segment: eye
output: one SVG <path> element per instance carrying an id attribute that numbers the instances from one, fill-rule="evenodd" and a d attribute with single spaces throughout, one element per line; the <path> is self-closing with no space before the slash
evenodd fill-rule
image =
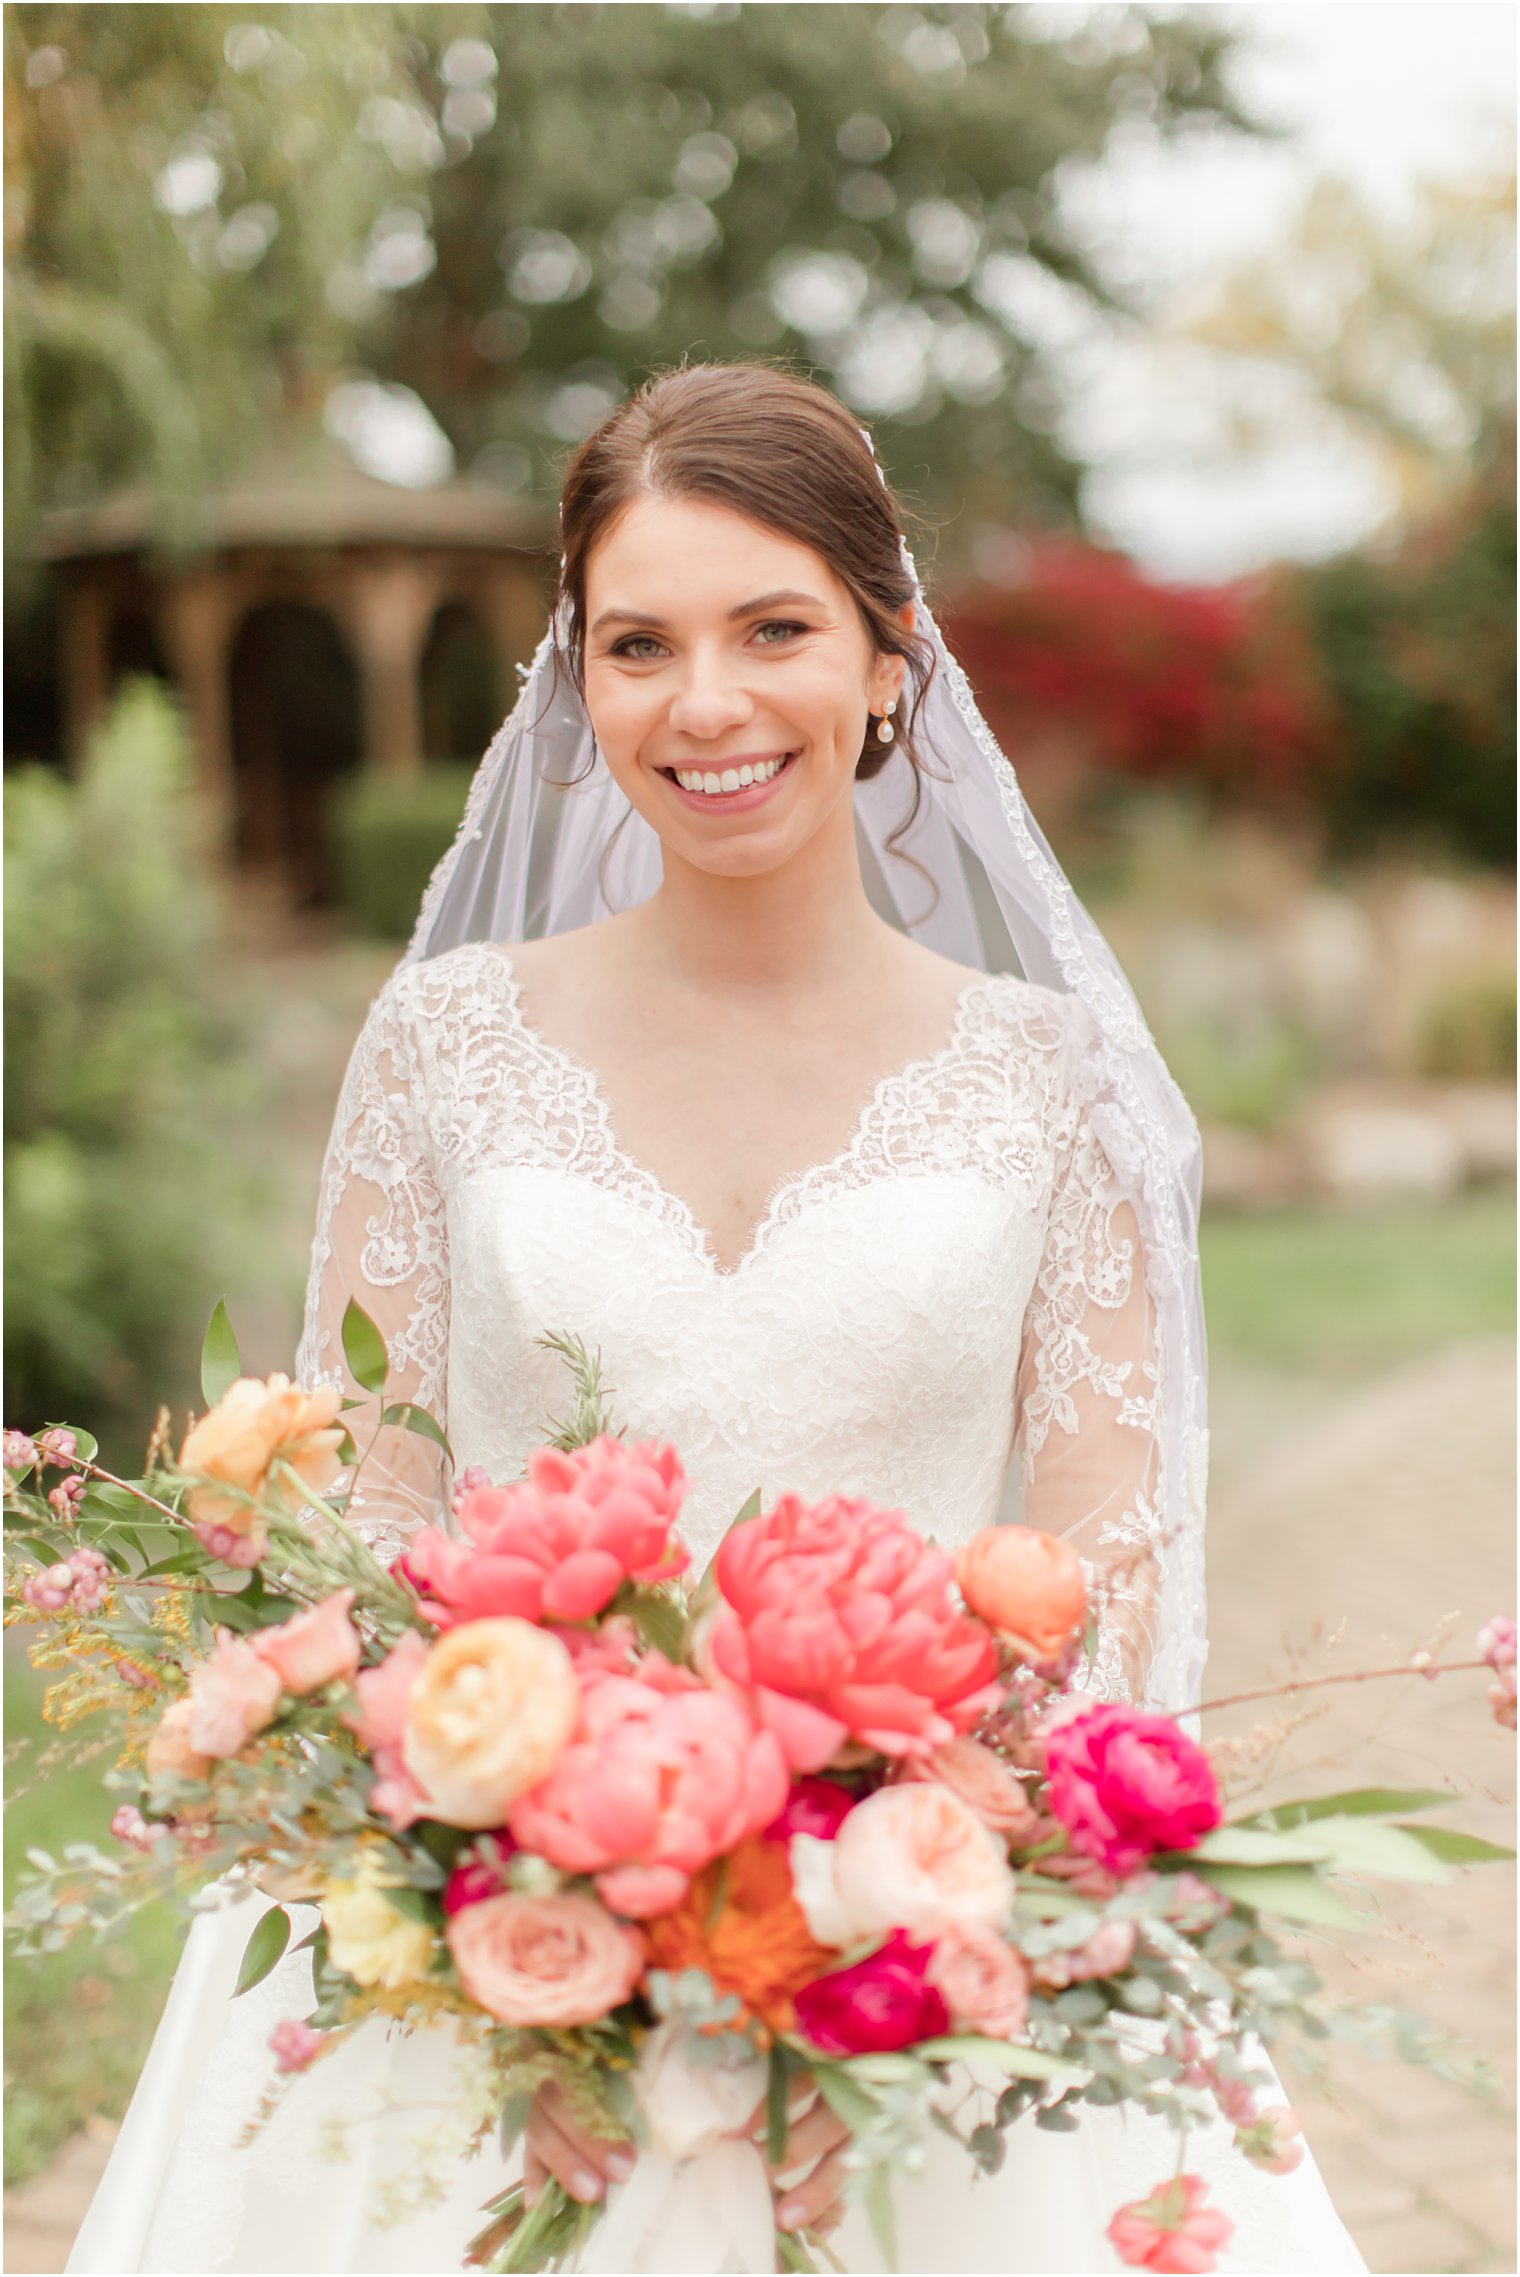
<path id="1" fill-rule="evenodd" d="M 802 633 L 809 629 L 804 623 L 786 620 L 767 620 L 756 629 L 760 633 L 777 631 L 787 634 Z M 767 640 L 761 645 L 778 645 Z"/>
<path id="2" fill-rule="evenodd" d="M 609 652 L 613 656 L 628 656 L 637 661 L 646 661 L 643 657 L 634 656 L 635 645 L 641 642 L 659 647 L 658 641 L 652 635 L 630 635 L 615 643 Z"/>

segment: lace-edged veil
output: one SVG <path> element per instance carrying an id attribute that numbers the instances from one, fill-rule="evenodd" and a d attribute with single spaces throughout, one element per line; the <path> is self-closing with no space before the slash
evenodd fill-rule
<path id="1" fill-rule="evenodd" d="M 1092 1123 L 1140 1227 L 1145 1282 L 1154 1308 L 1155 1382 L 1122 1387 L 1160 1448 L 1155 1493 L 1140 1514 L 1151 1533 L 1158 1589 L 1148 1703 L 1175 1713 L 1195 1702 L 1206 1649 L 1202 1532 L 1207 1461 L 1205 1344 L 1196 1235 L 1201 1153 L 1196 1122 L 1166 1068 L 1123 971 L 1054 857 L 933 618 L 905 540 L 919 632 L 931 642 L 936 667 L 914 725 L 923 761 L 919 814 L 895 841 L 906 861 L 887 844 L 912 805 L 911 767 L 898 745 L 881 772 L 855 788 L 857 831 L 869 891 L 878 906 L 914 938 L 969 967 L 1015 970 L 1028 980 L 1075 997 L 1086 1008 L 1084 1090 Z M 584 704 L 554 651 L 569 638 L 564 601 L 522 676 L 519 699 L 480 763 L 456 840 L 433 874 L 403 964 L 420 962 L 474 940 L 518 941 L 580 927 L 645 900 L 662 877 L 659 837 L 620 792 L 598 753 Z"/>

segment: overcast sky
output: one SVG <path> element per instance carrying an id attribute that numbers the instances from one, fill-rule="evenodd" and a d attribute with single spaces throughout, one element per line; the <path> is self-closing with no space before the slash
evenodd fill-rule
<path id="1" fill-rule="evenodd" d="M 1406 212 L 1420 176 L 1462 177 L 1486 158 L 1513 161 L 1517 22 L 1508 0 L 1418 0 L 1418 4 L 1319 4 L 1319 0 L 1272 0 L 1212 9 L 1244 33 L 1235 83 L 1249 106 L 1292 130 L 1289 141 L 1268 143 L 1216 135 L 1183 150 L 1135 150 L 1108 162 L 1074 187 L 1074 202 L 1118 269 L 1164 306 L 1192 293 L 1236 259 L 1278 242 L 1311 180 L 1330 170 L 1349 177 L 1390 220 Z M 1354 542 L 1380 520 L 1389 502 L 1374 460 L 1346 441 L 1311 438 L 1251 461 L 1199 447 L 1207 428 L 1206 381 L 1190 402 L 1174 372 L 1105 345 L 1077 355 L 1071 367 L 1069 438 L 1099 465 L 1088 491 L 1088 506 L 1105 530 L 1162 574 L 1183 578 L 1223 578 L 1278 556 L 1313 558 Z"/>

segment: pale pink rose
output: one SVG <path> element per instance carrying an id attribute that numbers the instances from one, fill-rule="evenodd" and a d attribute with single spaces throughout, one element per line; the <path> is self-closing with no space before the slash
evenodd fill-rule
<path id="1" fill-rule="evenodd" d="M 448 1919 L 446 1937 L 462 1987 L 485 2011 L 511 2026 L 566 2028 L 595 2022 L 629 1998 L 644 1972 L 645 1956 L 641 1938 L 588 1895 L 569 1893 L 538 1897 L 504 1894 L 464 1908 Z"/>
<path id="2" fill-rule="evenodd" d="M 351 1680 L 359 1668 L 362 1646 L 348 1616 L 355 1592 L 349 1587 L 323 1599 L 320 1603 L 283 1623 L 261 1631 L 251 1640 L 255 1651 L 278 1675 L 286 1692 L 299 1696 L 310 1694 L 333 1682 Z"/>
<path id="3" fill-rule="evenodd" d="M 339 1719 L 354 1731 L 375 1765 L 377 1779 L 370 1796 L 370 1806 L 399 1832 L 425 1814 L 427 1799 L 405 1766 L 401 1750 L 411 1692 L 430 1649 L 420 1633 L 408 1630 L 378 1667 L 357 1672 L 354 1684 L 359 1709 L 345 1711 Z"/>
<path id="4" fill-rule="evenodd" d="M 1108 2224 L 1107 2235 L 1119 2257 L 1128 2265 L 1160 2272 L 1185 2273 L 1185 2277 L 1204 2277 L 1216 2267 L 1216 2254 L 1229 2243 L 1235 2227 L 1228 2217 L 1207 2205 L 1206 2187 L 1198 2176 L 1184 2173 L 1156 2189 L 1148 2200 L 1131 2202 L 1120 2209 Z"/>
<path id="5" fill-rule="evenodd" d="M 318 1494 L 337 1477 L 342 1467 L 338 1452 L 344 1435 L 339 1418 L 342 1396 L 334 1386 L 306 1392 L 281 1373 L 267 1379 L 239 1378 L 189 1431 L 181 1448 L 180 1469 L 201 1480 L 185 1494 L 189 1515 L 196 1524 L 246 1535 L 259 1523 L 248 1498 L 269 1500 L 295 1514 L 302 1497 L 289 1479 L 268 1475 L 277 1459 L 290 1466 L 306 1489 Z"/>
<path id="6" fill-rule="evenodd" d="M 966 1803 L 937 1781 L 891 1784 L 864 1798 L 842 1823 L 832 1846 L 835 1887 L 845 1913 L 860 1938 L 897 1928 L 930 1939 L 951 1927 L 997 1929 L 1007 1920 L 1016 1888 L 1003 1845 Z"/>
<path id="7" fill-rule="evenodd" d="M 1306 2147 L 1302 2141 L 1302 2123 L 1297 2114 L 1288 2106 L 1271 2106 L 1256 2113 L 1253 2119 L 1239 2128 L 1234 2143 L 1248 2158 L 1268 2172 L 1281 2175 L 1294 2171 L 1303 2161 Z"/>
<path id="8" fill-rule="evenodd" d="M 989 1828 L 1015 1840 L 1025 1839 L 1037 1816 L 1019 1779 L 992 1750 L 971 1737 L 959 1736 L 939 1746 L 929 1757 L 910 1761 L 903 1769 L 904 1778 L 935 1778 L 968 1804 Z"/>
<path id="9" fill-rule="evenodd" d="M 269 2036 L 269 2046 L 274 2056 L 277 2070 L 284 2074 L 306 2070 L 327 2044 L 327 2034 L 314 2029 L 302 2020 L 286 2019 L 276 2024 Z"/>
<path id="10" fill-rule="evenodd" d="M 1132 1961 L 1137 1941 L 1136 1923 L 1123 1920 L 1103 1920 L 1084 1944 L 1074 1949 L 1054 1951 L 1038 1958 L 1032 1966 L 1036 1983 L 1053 1989 L 1094 1978 L 1115 1976 L 1127 1968 Z"/>
<path id="11" fill-rule="evenodd" d="M 981 1928 L 950 1927 L 937 1933 L 928 1972 L 929 1979 L 942 1993 L 955 2028 L 1008 2040 L 1021 2038 L 1027 2025 L 1031 1978 L 1029 1963 L 999 1935 Z"/>
<path id="12" fill-rule="evenodd" d="M 502 1825 L 510 1805 L 553 1770 L 575 1730 L 582 1694 L 565 1647 L 553 1634 L 526 1621 L 507 1617 L 468 1623 L 445 1634 L 429 1650 L 410 1691 L 401 1750 L 404 1765 L 428 1798 L 428 1815 L 455 1826 L 481 1831 Z"/>
<path id="13" fill-rule="evenodd" d="M 568 1872 L 593 1875 L 609 1906 L 638 1919 L 669 1911 L 679 1903 L 694 1873 L 773 1821 L 787 1794 L 786 1763 L 776 1737 L 759 1729 L 744 1702 L 710 1690 L 687 1670 L 673 1667 L 651 1652 L 633 1676 L 594 1674 L 584 1682 L 576 1735 L 547 1779 L 514 1804 L 507 1821 L 514 1840 Z"/>
<path id="14" fill-rule="evenodd" d="M 186 1727 L 192 1747 L 213 1758 L 233 1757 L 276 1717 L 284 1690 L 279 1675 L 263 1661 L 247 1641 L 219 1627 L 215 1651 L 192 1671 L 188 1695 L 193 1710 Z"/>
<path id="15" fill-rule="evenodd" d="M 211 1758 L 192 1744 L 189 1727 L 196 1711 L 189 1695 L 183 1695 L 170 1702 L 149 1735 L 146 1747 L 146 1766 L 150 1779 L 171 1778 L 186 1780 L 202 1780 L 210 1770 Z"/>
<path id="16" fill-rule="evenodd" d="M 1038 1665 L 1056 1660 L 1084 1625 L 1086 1607 L 1084 1579 L 1080 1559 L 1070 1543 L 1041 1530 L 1002 1524 L 979 1531 L 955 1556 L 956 1577 L 969 1608 L 1009 1642 L 1021 1659 Z"/>
<path id="17" fill-rule="evenodd" d="M 729 1529 L 716 1555 L 714 1569 L 722 1600 L 700 1638 L 703 1673 L 751 1698 L 761 1722 L 778 1735 L 793 1772 L 818 1772 L 850 1738 L 891 1757 L 923 1755 L 974 1725 L 998 1697 L 996 1648 L 985 1626 L 962 1612 L 953 1599 L 951 1559 L 917 1533 L 901 1514 L 837 1496 L 811 1506 L 787 1494 L 769 1511 Z"/>
<path id="18" fill-rule="evenodd" d="M 581 1621 L 602 1611 L 626 1580 L 655 1584 L 683 1573 L 689 1554 L 673 1532 L 687 1484 L 675 1448 L 668 1445 L 632 1444 L 604 1435 L 573 1452 L 540 1447 L 529 1458 L 527 1479 L 499 1487 L 467 1474 L 454 1496 L 453 1508 L 463 1541 L 434 1526 L 419 1530 L 407 1545 L 403 1573 L 434 1621 L 443 1629 L 471 1620 L 506 1615 L 533 1621 Z"/>

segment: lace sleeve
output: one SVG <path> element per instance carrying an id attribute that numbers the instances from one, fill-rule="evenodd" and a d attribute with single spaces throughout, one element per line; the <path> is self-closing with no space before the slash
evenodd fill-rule
<path id="1" fill-rule="evenodd" d="M 1056 1172 L 1042 1257 L 1024 1322 L 1016 1389 L 1016 1445 L 1023 1470 L 1023 1522 L 1071 1540 L 1082 1559 L 1098 1633 L 1095 1659 L 1076 1673 L 1075 1684 L 1107 1700 L 1143 1700 L 1155 1651 L 1159 1611 L 1160 1373 L 1155 1306 L 1147 1286 L 1139 1221 L 1098 1133 L 1105 1105 L 1100 1098 L 1084 1098 L 1080 1080 L 1070 1094 L 1058 1137 Z"/>
<path id="2" fill-rule="evenodd" d="M 388 1563 L 416 1527 L 438 1517 L 445 1490 L 445 1458 L 436 1444 L 403 1427 L 379 1425 L 380 1401 L 364 1393 L 348 1372 L 340 1329 L 351 1297 L 369 1314 L 386 1341 L 390 1364 L 385 1401 L 414 1401 L 447 1428 L 444 1406 L 450 1286 L 446 1222 L 423 1111 L 420 1055 L 402 978 L 394 976 L 377 998 L 355 1045 L 338 1103 L 323 1172 L 298 1368 L 302 1382 L 335 1384 L 361 1402 L 345 1418 L 364 1462 L 349 1515 L 376 1554 Z"/>

